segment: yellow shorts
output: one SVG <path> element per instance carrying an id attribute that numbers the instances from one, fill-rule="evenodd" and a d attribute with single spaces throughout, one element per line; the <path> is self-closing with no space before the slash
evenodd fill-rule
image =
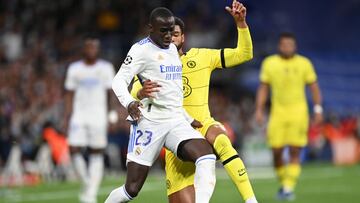
<path id="1" fill-rule="evenodd" d="M 289 145 L 294 146 L 302 147 L 306 145 L 308 140 L 308 122 L 309 124 L 308 116 L 302 115 L 295 117 L 290 118 L 290 119 L 285 116 L 281 116 L 275 115 L 276 116 L 271 116 L 269 122 L 267 132 L 267 140 L 270 147 L 275 148 L 284 147 Z"/>
<path id="2" fill-rule="evenodd" d="M 195 167 L 194 163 L 190 162 L 184 162 L 179 159 L 170 151 L 166 150 L 165 161 L 166 180 L 167 190 L 167 194 L 168 196 L 176 192 L 181 190 L 186 187 L 194 184 L 194 179 Z M 212 118 L 210 118 L 203 121 L 202 120 L 203 127 L 198 129 L 204 137 L 206 133 L 210 126 L 217 124 L 223 125 L 221 123 L 216 121 Z"/>

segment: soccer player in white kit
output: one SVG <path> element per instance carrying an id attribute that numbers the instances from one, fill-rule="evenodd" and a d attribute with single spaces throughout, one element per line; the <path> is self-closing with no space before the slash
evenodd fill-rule
<path id="1" fill-rule="evenodd" d="M 76 171 L 80 178 L 83 186 L 79 196 L 80 202 L 87 203 L 96 203 L 97 192 L 102 179 L 104 167 L 103 152 L 107 144 L 108 102 L 110 98 L 111 82 L 115 74 L 113 65 L 109 62 L 98 58 L 100 43 L 98 39 L 94 38 L 86 38 L 84 42 L 83 52 L 84 56 L 82 60 L 74 62 L 70 64 L 66 75 L 65 86 L 66 91 L 65 100 L 65 128 L 68 132 L 68 142 L 70 147 L 72 158 Z M 81 152 L 84 147 L 88 147 L 90 154 L 88 167 Z"/>
<path id="2" fill-rule="evenodd" d="M 120 102 L 128 111 L 135 123 L 132 125 L 127 158 L 128 159 L 126 183 L 122 186 L 112 191 L 105 202 L 110 203 L 128 202 L 137 196 L 143 185 L 148 173 L 149 169 L 156 159 L 160 151 L 163 146 L 170 150 L 180 158 L 186 161 L 191 161 L 195 163 L 196 167 L 194 183 L 195 187 L 195 197 L 197 203 L 208 203 L 214 190 L 216 180 L 215 175 L 215 165 L 216 157 L 213 153 L 212 148 L 199 132 L 192 128 L 190 124 L 194 119 L 189 118 L 182 106 L 183 98 L 182 71 L 182 65 L 175 45 L 171 43 L 175 22 L 173 15 L 168 9 L 160 7 L 153 10 L 150 16 L 150 36 L 133 45 L 129 52 L 127 57 L 113 81 L 112 87 Z M 161 85 L 161 89 L 155 98 L 147 98 L 138 103 L 130 94 L 128 90 L 128 86 L 135 75 L 141 80 L 149 80 L 156 81 Z"/>

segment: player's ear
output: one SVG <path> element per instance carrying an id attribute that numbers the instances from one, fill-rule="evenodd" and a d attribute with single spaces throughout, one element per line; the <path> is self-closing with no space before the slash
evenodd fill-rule
<path id="1" fill-rule="evenodd" d="M 153 27 L 149 22 L 148 26 L 150 34 L 151 33 L 153 33 L 154 29 L 153 31 Z"/>
<path id="2" fill-rule="evenodd" d="M 185 36 L 182 32 L 181 37 L 181 41 L 183 44 L 185 40 Z"/>

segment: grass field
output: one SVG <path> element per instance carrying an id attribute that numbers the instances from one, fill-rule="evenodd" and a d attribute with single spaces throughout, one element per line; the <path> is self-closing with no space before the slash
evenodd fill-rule
<path id="1" fill-rule="evenodd" d="M 360 202 L 360 166 L 342 167 L 335 167 L 328 165 L 308 165 L 304 167 L 302 175 L 296 191 L 296 199 L 293 203 L 337 203 L 341 202 L 354 203 Z M 48 202 L 53 203 L 73 203 L 77 202 L 78 183 L 51 183 L 32 187 L 14 188 L 1 188 L 0 193 L 0 203 L 18 202 L 29 203 L 31 202 L 42 203 Z M 253 169 L 249 170 L 258 201 L 264 203 L 279 202 L 274 198 L 278 189 L 278 185 L 271 169 L 269 168 Z M 138 198 L 134 202 L 158 203 L 167 201 L 163 174 L 155 172 L 149 177 Z M 242 202 L 240 196 L 235 188 L 232 184 L 223 170 L 219 169 L 217 172 L 217 185 L 211 202 L 216 203 L 223 203 Z M 103 202 L 108 193 L 114 188 L 125 180 L 122 174 L 122 177 L 106 177 L 100 190 L 98 198 L 98 202 Z"/>

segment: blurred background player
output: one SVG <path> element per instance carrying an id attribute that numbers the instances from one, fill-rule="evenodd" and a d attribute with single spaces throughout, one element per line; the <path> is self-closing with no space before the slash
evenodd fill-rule
<path id="1" fill-rule="evenodd" d="M 68 140 L 70 147 L 71 154 L 74 166 L 82 182 L 83 187 L 80 193 L 79 198 L 81 202 L 91 203 L 96 202 L 96 198 L 98 190 L 103 174 L 104 166 L 103 151 L 107 144 L 107 127 L 108 103 L 110 99 L 109 91 L 114 74 L 114 68 L 111 63 L 98 58 L 100 47 L 100 41 L 95 38 L 89 37 L 85 39 L 83 46 L 83 59 L 70 64 L 66 75 L 65 86 L 66 91 L 65 100 L 65 130 L 68 130 Z M 90 153 L 88 167 L 82 153 L 83 149 L 88 147 Z"/>
<path id="2" fill-rule="evenodd" d="M 261 85 L 258 88 L 256 100 L 256 111 L 255 116 L 258 123 L 262 124 L 264 121 L 264 108 L 270 88 L 271 90 L 271 108 L 269 122 L 267 130 L 268 143 L 272 149 L 274 166 L 281 185 L 278 195 L 279 199 L 291 200 L 295 197 L 293 193 L 296 184 L 301 171 L 300 162 L 300 154 L 301 150 L 307 143 L 307 136 L 309 120 L 308 109 L 306 98 L 305 86 L 309 86 L 312 96 L 314 106 L 313 108 L 315 123 L 319 124 L 322 120 L 322 114 L 323 110 L 321 104 L 322 102 L 320 90 L 317 81 L 317 77 L 312 64 L 309 59 L 296 53 L 296 40 L 294 35 L 290 33 L 282 33 L 279 38 L 278 45 L 279 54 L 273 55 L 268 57 L 263 61 L 261 69 L 260 78 Z M 283 151 L 288 145 L 290 157 L 289 163 L 285 165 L 283 159 Z"/>
<path id="3" fill-rule="evenodd" d="M 206 140 L 202 137 L 200 133 L 192 128 L 189 121 L 184 115 L 183 102 L 182 65 L 178 55 L 176 46 L 172 43 L 172 35 L 175 25 L 175 20 L 171 11 L 163 7 L 158 7 L 151 12 L 149 20 L 149 36 L 133 45 L 130 50 L 127 57 L 115 77 L 112 85 L 113 89 L 121 104 L 128 109 L 129 114 L 133 120 L 127 157 L 128 162 L 127 167 L 126 181 L 124 185 L 113 190 L 108 197 L 105 202 L 109 203 L 128 202 L 137 196 L 141 189 L 148 175 L 149 170 L 157 158 L 162 148 L 165 147 L 170 150 L 183 160 L 195 163 L 196 167 L 194 178 L 196 202 L 206 203 L 210 201 L 216 183 L 215 170 L 216 157 L 213 153 L 212 148 Z M 140 80 L 148 80 L 150 77 L 159 82 L 160 85 L 164 87 L 162 91 L 158 93 L 156 98 L 146 98 L 140 102 L 134 99 L 130 94 L 128 87 L 136 74 Z"/>
<path id="4" fill-rule="evenodd" d="M 184 107 L 192 117 L 201 122 L 195 125 L 202 134 L 214 148 L 228 174 L 233 181 L 239 191 L 245 202 L 257 202 L 253 191 L 244 165 L 237 152 L 233 147 L 222 124 L 214 120 L 210 113 L 208 104 L 209 84 L 212 71 L 218 68 L 226 68 L 233 67 L 252 59 L 253 54 L 251 36 L 246 21 L 246 8 L 239 2 L 233 1 L 232 8 L 226 6 L 226 9 L 233 17 L 237 26 L 238 34 L 238 38 L 237 47 L 233 49 L 228 48 L 224 49 L 206 49 L 192 48 L 188 52 L 184 52 L 183 48 L 184 42 L 184 24 L 181 19 L 176 18 L 174 31 L 172 41 L 176 45 L 183 64 L 183 79 Z M 179 159 L 170 151 L 166 150 L 166 162 L 167 192 L 170 202 L 174 203 L 179 202 L 194 202 L 194 174 L 195 168 L 194 164 L 188 162 L 184 162 Z M 132 94 L 140 99 L 147 97 L 153 97 L 155 92 L 162 88 L 154 81 L 145 81 L 143 88 L 139 91 L 141 85 L 138 80 L 134 85 Z"/>

